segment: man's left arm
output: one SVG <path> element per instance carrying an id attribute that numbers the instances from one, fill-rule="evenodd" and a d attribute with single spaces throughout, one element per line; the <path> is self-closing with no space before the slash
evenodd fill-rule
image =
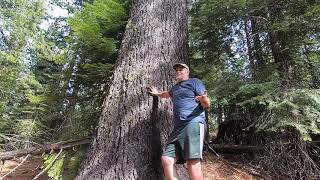
<path id="1" fill-rule="evenodd" d="M 195 98 L 199 103 L 200 101 L 201 106 L 206 109 L 210 107 L 210 101 L 208 95 L 207 90 L 205 90 L 203 95 L 199 96 L 196 96 Z"/>

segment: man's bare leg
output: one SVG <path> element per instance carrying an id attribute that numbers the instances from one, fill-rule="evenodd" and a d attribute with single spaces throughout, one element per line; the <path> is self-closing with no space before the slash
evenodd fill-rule
<path id="1" fill-rule="evenodd" d="M 187 166 L 188 172 L 190 179 L 191 180 L 203 180 L 203 175 L 201 167 L 201 163 L 200 159 L 190 159 L 192 160 L 187 160 Z"/>
<path id="2" fill-rule="evenodd" d="M 164 171 L 164 172 L 166 179 L 167 180 L 178 180 L 178 177 L 176 165 L 176 160 L 177 162 L 176 158 L 166 156 L 162 156 L 161 159 Z"/>

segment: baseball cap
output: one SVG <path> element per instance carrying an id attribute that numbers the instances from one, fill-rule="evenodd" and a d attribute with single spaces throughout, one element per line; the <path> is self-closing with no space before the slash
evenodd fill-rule
<path id="1" fill-rule="evenodd" d="M 180 66 L 181 68 L 181 66 L 187 69 L 188 71 L 189 69 L 188 65 L 187 65 L 183 63 L 176 63 L 175 65 L 174 63 L 173 69 L 175 69 Z"/>

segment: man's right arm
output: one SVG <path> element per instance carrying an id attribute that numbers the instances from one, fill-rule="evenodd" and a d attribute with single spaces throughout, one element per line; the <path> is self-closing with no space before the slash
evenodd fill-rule
<path id="1" fill-rule="evenodd" d="M 171 97 L 169 93 L 169 91 L 165 91 L 159 92 L 156 88 L 152 87 L 148 87 L 147 90 L 148 88 L 148 93 L 152 95 L 153 96 L 157 96 L 161 98 L 169 98 Z"/>

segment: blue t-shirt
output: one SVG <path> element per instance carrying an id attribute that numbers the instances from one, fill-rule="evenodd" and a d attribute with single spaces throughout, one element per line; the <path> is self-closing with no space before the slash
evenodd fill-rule
<path id="1" fill-rule="evenodd" d="M 205 123 L 205 113 L 203 108 L 200 103 L 195 100 L 195 96 L 199 96 L 204 94 L 205 88 L 205 87 L 201 80 L 200 80 L 196 78 L 190 78 L 190 79 L 183 81 L 180 82 L 173 86 L 169 92 L 170 95 L 172 99 L 173 104 L 174 120 L 174 125 L 175 127 L 179 126 L 184 125 L 190 122 L 200 122 Z"/>

